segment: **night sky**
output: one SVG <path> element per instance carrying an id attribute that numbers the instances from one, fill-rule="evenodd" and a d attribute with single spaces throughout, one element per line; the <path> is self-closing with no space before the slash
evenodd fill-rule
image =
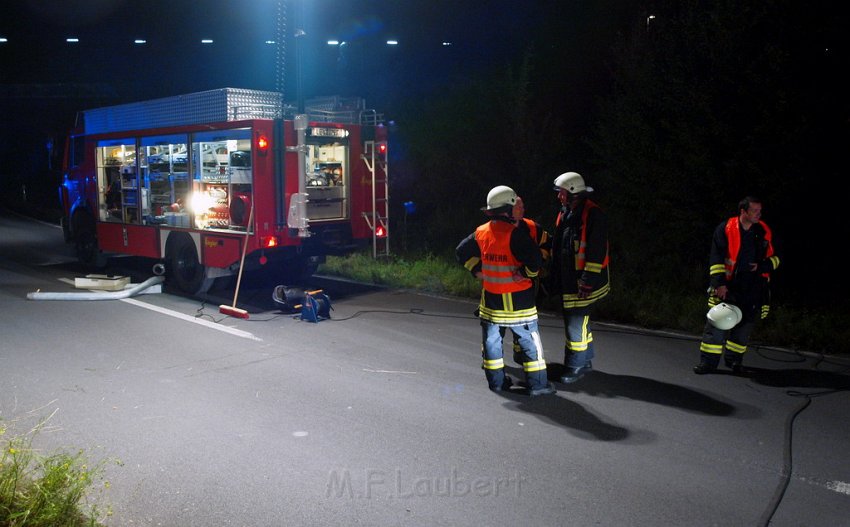
<path id="1" fill-rule="evenodd" d="M 478 70 L 504 64 L 533 38 L 541 24 L 550 22 L 556 12 L 564 26 L 563 43 L 579 54 L 591 52 L 598 44 L 593 37 L 576 38 L 579 31 L 602 36 L 621 20 L 619 13 L 594 13 L 579 2 L 568 11 L 569 2 L 540 1 L 524 2 L 493 0 L 480 2 L 360 0 L 290 0 L 285 3 L 285 17 L 278 16 L 278 0 L 131 1 L 123 0 L 29 0 L 8 6 L 0 23 L 0 36 L 9 40 L 1 45 L 2 84 L 63 83 L 105 83 L 116 88 L 118 97 L 132 100 L 229 86 L 272 90 L 278 86 L 278 47 L 264 42 L 279 39 L 278 22 L 285 23 L 285 93 L 287 100 L 296 100 L 299 82 L 302 96 L 349 93 L 379 100 L 429 88 L 459 70 L 474 75 Z M 345 46 L 327 46 L 331 38 L 346 42 Z M 298 28 L 307 33 L 296 41 L 293 36 Z M 387 39 L 398 39 L 399 46 L 386 46 Z M 64 42 L 67 37 L 80 38 L 78 44 Z M 137 37 L 148 40 L 144 45 L 132 44 Z M 590 15 L 595 15 L 593 24 L 584 24 Z M 213 39 L 213 44 L 201 44 L 201 39 Z"/>
<path id="2" fill-rule="evenodd" d="M 11 125 L 0 130 L 0 173 L 26 171 L 33 161 L 41 162 L 48 137 L 59 144 L 72 126 L 78 110 L 226 87 L 281 91 L 290 104 L 311 97 L 335 95 L 360 97 L 391 120 L 395 109 L 408 101 L 451 91 L 455 85 L 505 69 L 533 44 L 536 52 L 552 56 L 553 75 L 571 79 L 569 89 L 553 95 L 553 112 L 570 103 L 576 123 L 605 80 L 605 57 L 623 27 L 641 21 L 634 1 L 564 2 L 559 0 L 458 2 L 450 0 L 152 0 L 142 2 L 123 0 L 23 0 L 6 6 L 0 25 L 0 85 L 0 118 Z M 340 46 L 328 46 L 330 38 L 346 43 Z M 284 35 L 284 46 L 269 43 Z M 387 46 L 388 39 L 398 40 L 398 46 Z M 146 44 L 134 44 L 134 39 L 146 39 Z M 305 36 L 294 37 L 299 28 Z M 72 36 L 80 42 L 65 42 Z"/>

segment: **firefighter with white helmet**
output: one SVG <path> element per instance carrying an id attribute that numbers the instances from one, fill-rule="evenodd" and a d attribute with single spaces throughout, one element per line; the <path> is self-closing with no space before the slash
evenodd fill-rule
<path id="1" fill-rule="evenodd" d="M 560 293 L 565 328 L 564 363 L 564 372 L 560 379 L 564 383 L 575 382 L 591 370 L 594 353 L 593 337 L 589 325 L 591 312 L 595 303 L 609 294 L 609 260 L 607 226 L 607 217 L 602 210 L 589 196 L 594 189 L 586 185 L 583 177 L 575 172 L 566 172 L 555 178 L 554 183 L 561 206 L 556 221 L 556 226 L 552 241 L 550 272 L 550 283 L 552 290 Z"/>
<path id="2" fill-rule="evenodd" d="M 586 187 L 583 177 L 579 174 L 575 172 L 567 172 L 560 175 L 555 179 L 554 184 L 557 190 L 562 189 L 566 190 L 569 194 L 575 195 L 579 195 L 584 192 L 588 193 L 593 192 L 593 187 Z"/>
<path id="3" fill-rule="evenodd" d="M 540 251 L 525 229 L 518 229 L 511 215 L 517 200 L 517 194 L 509 187 L 501 185 L 491 189 L 487 196 L 487 204 L 482 209 L 489 219 L 456 246 L 456 259 L 482 282 L 482 292 L 478 310 L 482 332 L 482 364 L 489 387 L 493 391 L 509 391 L 514 382 L 504 373 L 503 340 L 507 328 L 518 336 L 522 354 L 523 368 L 530 396 L 554 394 L 556 389 L 548 382 L 545 362 L 538 326 L 538 316 L 535 301 L 535 292 L 532 280 L 538 275 L 541 265 Z"/>
<path id="4" fill-rule="evenodd" d="M 772 231 L 761 219 L 762 204 L 760 199 L 750 196 L 741 200 L 738 205 L 738 215 L 728 218 L 716 227 L 712 240 L 709 264 L 709 310 L 700 346 L 700 363 L 694 367 L 694 372 L 701 375 L 715 371 L 722 355 L 725 365 L 736 374 L 743 373 L 743 357 L 747 349 L 748 341 L 758 319 L 767 317 L 769 310 L 769 284 L 771 275 L 779 265 L 780 261 L 774 249 Z"/>
<path id="5" fill-rule="evenodd" d="M 487 205 L 481 209 L 487 211 L 496 211 L 508 206 L 513 207 L 516 202 L 517 194 L 509 186 L 501 185 L 493 188 L 488 192 L 487 199 Z"/>

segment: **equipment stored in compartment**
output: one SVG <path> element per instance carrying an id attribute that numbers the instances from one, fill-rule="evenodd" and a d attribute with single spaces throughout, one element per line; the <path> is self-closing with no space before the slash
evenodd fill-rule
<path id="1" fill-rule="evenodd" d="M 93 264 L 105 253 L 131 254 L 162 260 L 168 284 L 190 294 L 203 290 L 215 278 L 235 273 L 241 267 L 240 256 L 247 249 L 246 265 L 303 265 L 301 276 L 307 276 L 327 254 L 343 255 L 363 246 L 382 244 L 383 252 L 389 250 L 387 231 L 389 203 L 387 165 L 374 148 L 376 142 L 385 144 L 387 132 L 378 113 L 367 108 L 363 99 L 337 97 L 305 100 L 305 113 L 294 115 L 294 106 L 285 104 L 280 93 L 234 88 L 212 90 L 82 111 L 66 147 L 65 180 L 60 190 L 68 241 L 75 243 L 80 260 Z M 382 229 L 378 236 L 374 226 L 380 224 Z"/>

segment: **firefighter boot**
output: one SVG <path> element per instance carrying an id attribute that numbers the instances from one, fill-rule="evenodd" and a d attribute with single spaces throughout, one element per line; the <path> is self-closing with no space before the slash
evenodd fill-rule
<path id="1" fill-rule="evenodd" d="M 733 375 L 741 375 L 744 371 L 742 363 L 742 358 L 738 357 L 724 357 L 724 362 L 727 368 L 731 370 Z"/>
<path id="2" fill-rule="evenodd" d="M 586 374 L 592 371 L 592 362 L 588 361 L 585 365 L 577 368 L 572 368 L 566 367 L 563 374 L 560 378 L 560 382 L 567 384 L 575 382 L 582 378 Z"/>
<path id="3" fill-rule="evenodd" d="M 539 388 L 529 390 L 529 396 L 534 397 L 546 395 L 550 395 L 556 393 L 556 389 L 551 382 L 547 382 L 545 385 Z"/>
<path id="4" fill-rule="evenodd" d="M 698 365 L 694 366 L 693 370 L 695 374 L 701 375 L 709 373 L 716 371 L 719 360 L 718 358 L 712 358 L 705 355 L 701 355 L 700 362 Z"/>
<path id="5" fill-rule="evenodd" d="M 546 369 L 543 369 L 531 372 L 526 372 L 526 379 L 528 386 L 528 392 L 529 396 L 534 397 L 553 394 L 556 393 L 556 389 L 552 383 L 548 381 L 548 377 Z"/>
<path id="6" fill-rule="evenodd" d="M 513 380 L 509 375 L 505 375 L 503 380 L 501 386 L 497 388 L 491 386 L 489 390 L 496 392 L 502 391 L 505 392 L 509 392 L 514 384 Z"/>

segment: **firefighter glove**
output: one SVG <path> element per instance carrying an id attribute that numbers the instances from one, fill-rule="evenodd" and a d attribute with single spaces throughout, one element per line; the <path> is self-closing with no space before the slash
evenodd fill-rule
<path id="1" fill-rule="evenodd" d="M 579 280 L 578 283 L 578 291 L 577 295 L 579 299 L 584 299 L 588 298 L 593 290 L 592 286 L 583 281 Z"/>

